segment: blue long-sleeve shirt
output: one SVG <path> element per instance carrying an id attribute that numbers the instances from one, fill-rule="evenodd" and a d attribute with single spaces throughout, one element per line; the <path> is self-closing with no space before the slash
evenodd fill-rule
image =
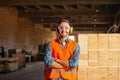
<path id="1" fill-rule="evenodd" d="M 45 51 L 45 55 L 44 60 L 46 66 L 51 67 L 53 62 L 55 61 L 55 58 L 52 57 L 52 53 L 50 43 L 50 41 L 46 47 Z M 77 43 L 77 45 L 75 49 L 74 54 L 69 61 L 69 64 L 71 68 L 77 67 L 78 65 L 79 58 L 80 52 L 80 47 Z M 59 41 L 61 45 L 62 45 L 60 41 Z M 67 42 L 69 42 L 68 40 Z M 67 43 L 66 42 L 66 44 L 67 44 Z M 63 47 L 63 49 L 64 49 L 64 48 Z"/>

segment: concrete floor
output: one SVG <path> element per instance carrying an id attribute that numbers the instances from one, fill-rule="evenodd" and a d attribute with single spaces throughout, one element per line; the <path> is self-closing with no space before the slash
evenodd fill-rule
<path id="1" fill-rule="evenodd" d="M 27 63 L 26 68 L 23 68 L 13 72 L 5 73 L 0 73 L 0 80 L 44 80 L 44 62 L 40 61 L 42 62 L 35 62 Z"/>

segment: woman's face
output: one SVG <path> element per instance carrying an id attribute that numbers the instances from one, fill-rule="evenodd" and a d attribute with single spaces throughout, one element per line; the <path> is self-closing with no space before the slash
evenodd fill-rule
<path id="1" fill-rule="evenodd" d="M 66 22 L 62 22 L 60 23 L 62 24 L 58 25 L 58 29 L 59 33 L 62 38 L 67 37 L 68 37 L 70 29 L 70 25 Z"/>

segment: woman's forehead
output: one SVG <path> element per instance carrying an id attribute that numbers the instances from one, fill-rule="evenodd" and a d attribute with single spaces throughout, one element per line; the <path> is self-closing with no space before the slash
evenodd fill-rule
<path id="1" fill-rule="evenodd" d="M 58 25 L 61 26 L 66 26 L 70 27 L 69 23 L 65 22 L 62 22 Z"/>

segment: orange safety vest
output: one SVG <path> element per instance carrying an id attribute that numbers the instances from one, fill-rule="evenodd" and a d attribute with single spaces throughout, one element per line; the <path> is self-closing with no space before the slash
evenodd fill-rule
<path id="1" fill-rule="evenodd" d="M 57 40 L 57 39 L 54 40 L 52 40 L 51 43 L 52 57 L 63 60 L 68 60 L 72 57 L 77 44 L 76 43 L 75 41 L 70 40 L 66 45 L 63 51 L 62 46 Z M 63 78 L 66 80 L 77 80 L 77 68 L 69 68 L 71 67 L 61 69 L 57 69 L 52 67 L 50 68 L 46 66 L 45 69 L 45 76 L 46 80 L 49 79 L 62 77 Z"/>

